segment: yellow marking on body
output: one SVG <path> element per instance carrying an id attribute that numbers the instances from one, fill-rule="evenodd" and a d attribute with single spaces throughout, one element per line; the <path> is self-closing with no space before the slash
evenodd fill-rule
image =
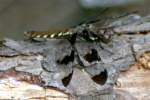
<path id="1" fill-rule="evenodd" d="M 54 38 L 55 34 L 51 34 L 50 37 L 53 38 Z"/>
<path id="2" fill-rule="evenodd" d="M 63 34 L 61 31 L 58 35 L 58 36 L 62 36 Z"/>
<path id="3" fill-rule="evenodd" d="M 32 34 L 31 32 L 31 37 L 34 37 L 32 38 L 37 37 L 38 34 L 34 32 Z"/>
<path id="4" fill-rule="evenodd" d="M 66 35 L 69 35 L 70 33 L 71 32 L 66 32 Z"/>
<path id="5" fill-rule="evenodd" d="M 63 34 L 65 35 L 69 35 L 70 34 L 71 36 L 71 32 L 67 32 Z"/>
<path id="6" fill-rule="evenodd" d="M 97 39 L 93 37 L 90 37 L 90 39 L 94 41 L 95 40 Z"/>
<path id="7" fill-rule="evenodd" d="M 41 36 L 39 33 L 36 37 L 36 38 L 40 38 Z"/>
<path id="8" fill-rule="evenodd" d="M 44 36 L 43 34 L 43 38 L 47 38 L 48 36 L 46 33 Z"/>

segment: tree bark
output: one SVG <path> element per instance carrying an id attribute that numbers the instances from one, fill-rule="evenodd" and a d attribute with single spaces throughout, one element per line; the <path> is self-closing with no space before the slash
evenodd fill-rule
<path id="1" fill-rule="evenodd" d="M 36 42 L 24 40 L 25 41 L 16 41 L 9 39 L 5 39 L 1 41 L 0 50 L 0 99 L 4 99 L 17 100 L 21 99 L 34 100 L 84 100 L 139 100 L 148 100 L 150 92 L 146 90 L 150 87 L 150 81 L 148 77 L 150 73 L 150 34 L 146 33 L 147 34 L 122 34 L 118 36 L 114 35 L 110 44 L 102 44 L 103 48 L 104 49 L 100 48 L 100 43 L 79 42 L 75 43 L 75 47 L 79 56 L 81 60 L 84 64 L 89 65 L 89 67 L 83 67 L 78 63 L 80 63 L 76 57 L 72 60 L 70 60 L 73 49 L 67 40 L 63 39 L 54 39 L 44 42 L 36 43 Z M 139 28 L 142 32 L 150 30 L 150 26 L 149 23 L 140 23 L 145 19 L 140 19 L 132 24 L 132 27 L 128 27 L 128 24 L 121 27 L 119 25 L 113 29 L 117 32 L 132 33 L 136 33 Z M 89 55 L 92 49 L 97 50 L 97 54 L 101 59 L 99 62 L 94 64 L 86 62 L 85 55 Z M 109 25 L 115 25 L 119 22 L 123 20 L 122 19 Z M 65 61 L 65 63 L 62 62 Z"/>

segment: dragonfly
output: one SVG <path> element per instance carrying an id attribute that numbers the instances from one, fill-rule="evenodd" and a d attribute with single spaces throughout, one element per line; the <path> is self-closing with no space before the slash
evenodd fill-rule
<path id="1" fill-rule="evenodd" d="M 67 29 L 63 31 L 57 32 L 52 33 L 47 31 L 43 32 L 37 31 L 28 31 L 23 34 L 27 37 L 27 38 L 35 41 L 40 41 L 41 39 L 41 41 L 49 39 L 65 39 L 69 40 L 70 43 L 73 44 L 77 41 L 75 40 L 80 40 L 90 42 L 97 42 L 108 43 L 110 41 L 112 33 L 111 31 L 106 29 L 104 30 L 99 30 L 94 26 L 91 24 L 83 24 L 81 25 L 80 25 L 74 28 Z"/>
<path id="2" fill-rule="evenodd" d="M 97 23 L 102 20 L 100 19 L 95 19 L 88 21 L 84 23 L 85 22 L 83 22 L 74 27 L 69 28 L 64 30 L 65 31 L 56 32 L 52 32 L 44 31 L 46 32 L 34 31 L 28 31 L 24 33 L 26 37 L 32 40 L 37 41 L 41 41 L 49 39 L 65 39 L 69 40 L 70 43 L 73 44 L 78 40 L 80 40 L 90 42 L 94 42 L 105 43 L 105 44 L 109 43 L 114 35 L 119 35 L 123 33 L 124 33 L 124 32 L 118 31 L 115 30 L 115 28 L 119 26 L 120 27 L 121 25 L 116 25 L 118 24 L 114 23 L 111 25 L 109 25 L 109 24 L 103 27 L 99 27 L 95 25 Z M 126 16 L 123 16 L 115 18 L 113 20 L 115 19 L 116 20 L 117 18 L 122 20 L 122 25 L 126 26 L 127 24 L 127 26 L 139 20 L 139 17 L 138 17 L 134 15 L 130 15 Z M 138 33 L 142 33 L 147 34 L 145 33 L 150 33 L 149 31 L 137 31 L 133 32 L 135 31 L 131 32 L 125 32 L 125 33 L 133 33 L 131 34 Z"/>
<path id="3" fill-rule="evenodd" d="M 96 32 L 91 29 L 92 23 L 94 23 L 100 20 L 100 19 L 96 18 L 98 17 L 95 17 L 95 16 L 87 20 L 83 21 L 76 26 L 74 26 L 68 29 L 62 30 L 64 31 L 56 32 L 51 33 L 53 32 L 44 31 L 46 32 L 34 31 L 28 31 L 24 32 L 24 35 L 29 39 L 36 41 L 41 41 L 49 39 L 65 39 L 69 40 L 70 43 L 73 44 L 76 42 L 76 39 L 83 40 L 90 42 L 101 42 L 108 43 L 108 42 L 110 39 L 110 34 L 106 35 L 106 30 L 104 31 L 98 32 L 97 30 Z M 103 13 L 107 11 L 108 9 L 109 8 L 105 8 L 99 12 L 98 16 Z"/>

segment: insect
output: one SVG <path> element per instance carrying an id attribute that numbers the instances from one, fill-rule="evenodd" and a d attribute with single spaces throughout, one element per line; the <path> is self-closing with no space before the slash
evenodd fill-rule
<path id="1" fill-rule="evenodd" d="M 92 24 L 100 21 L 102 20 L 96 17 L 93 18 L 95 19 L 91 18 L 88 21 L 86 20 L 80 23 L 76 26 L 71 28 L 64 31 L 54 33 L 48 32 L 31 31 L 29 31 L 25 32 L 25 37 L 26 35 L 29 39 L 37 41 L 42 41 L 48 39 L 67 39 L 72 42 L 70 43 L 73 44 L 74 44 L 76 40 L 76 39 L 83 40 L 90 42 L 101 42 L 106 43 L 110 42 L 111 38 L 113 34 L 113 30 L 114 31 L 112 27 L 107 28 L 109 27 L 107 27 L 102 29 L 96 29 L 98 28 L 92 25 Z M 107 8 L 105 9 L 104 9 L 99 13 L 101 14 L 108 10 Z M 123 17 L 129 14 L 125 14 L 117 17 L 118 18 Z M 105 19 L 110 19 L 109 17 Z M 115 19 L 114 17 L 113 19 Z"/>
<path id="2" fill-rule="evenodd" d="M 30 31 L 25 32 L 25 34 L 28 38 L 36 41 L 40 41 L 45 40 L 49 38 L 50 39 L 54 38 L 59 39 L 67 39 L 73 43 L 77 40 L 75 39 L 79 39 L 91 42 L 101 42 L 106 43 L 110 42 L 112 35 L 123 33 L 127 33 L 138 34 L 136 33 L 145 34 L 150 33 L 150 29 L 149 31 L 145 31 L 145 28 L 141 29 L 135 29 L 136 25 L 133 27 L 129 29 L 129 27 L 126 27 L 122 30 L 117 31 L 116 32 L 115 27 L 118 27 L 126 25 L 128 26 L 129 25 L 137 22 L 140 23 L 145 20 L 146 21 L 148 21 L 148 19 L 141 19 L 141 16 L 137 15 L 138 11 L 126 12 L 116 16 L 110 17 L 105 17 L 105 21 L 104 22 L 101 18 L 97 18 L 102 16 L 98 16 L 101 14 L 101 15 L 109 10 L 109 8 L 104 8 L 103 10 L 99 11 L 98 15 L 93 17 L 93 16 L 87 20 L 84 21 L 80 23 L 76 26 L 72 28 L 68 29 L 67 30 L 55 33 L 46 32 Z M 110 27 L 108 24 L 103 26 L 105 27 L 103 28 L 96 29 L 96 31 L 91 28 L 91 26 L 93 27 L 92 23 L 93 24 L 94 24 L 101 21 L 103 23 L 105 23 L 106 20 L 113 22 L 111 23 Z M 147 18 L 149 18 L 148 16 Z M 72 40 L 74 41 L 71 41 Z"/>
<path id="3" fill-rule="evenodd" d="M 41 39 L 53 39 L 53 38 L 57 39 L 61 39 L 68 38 L 68 36 L 69 36 L 73 33 L 68 31 L 55 33 L 48 32 L 44 31 L 46 32 L 34 31 L 26 31 L 28 32 L 24 32 L 24 35 L 29 39 L 36 40 L 34 41 L 39 41 Z"/>
<path id="4" fill-rule="evenodd" d="M 106 30 L 101 31 L 96 29 L 95 27 L 90 24 L 83 24 L 74 28 L 71 28 L 67 30 L 55 33 L 45 32 L 32 31 L 28 31 L 24 33 L 27 38 L 28 36 L 28 39 L 31 39 L 36 41 L 40 41 L 48 39 L 67 39 L 69 40 L 71 44 L 73 44 L 77 41 L 75 40 L 80 40 L 90 42 L 99 42 L 108 43 L 110 41 L 111 37 L 112 34 Z"/>

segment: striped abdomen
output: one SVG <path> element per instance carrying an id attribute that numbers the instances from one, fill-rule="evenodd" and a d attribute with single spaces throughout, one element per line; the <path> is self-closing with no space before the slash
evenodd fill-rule
<path id="1" fill-rule="evenodd" d="M 48 32 L 43 32 L 33 31 L 29 31 L 24 33 L 26 37 L 28 37 L 30 39 L 41 38 L 45 39 L 49 39 L 56 38 L 57 39 L 58 38 L 62 39 L 65 38 L 70 37 L 73 33 L 69 31 L 65 32 L 52 33 Z"/>

